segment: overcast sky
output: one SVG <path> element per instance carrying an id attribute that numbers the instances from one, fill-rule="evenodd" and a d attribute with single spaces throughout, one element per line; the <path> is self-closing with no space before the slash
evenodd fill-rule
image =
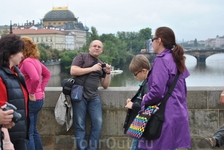
<path id="1" fill-rule="evenodd" d="M 152 33 L 154 33 L 157 27 L 163 26 L 167 26 L 173 29 L 176 35 L 178 41 L 185 41 L 197 39 L 198 40 L 205 40 L 209 38 L 215 38 L 217 35 L 222 36 L 224 35 L 224 0 L 1 0 L 0 16 L 0 25 L 9 24 L 11 19 L 12 22 L 21 24 L 27 21 L 32 22 L 32 20 L 39 22 L 44 16 L 48 12 L 52 10 L 52 7 L 59 7 L 68 6 L 68 9 L 73 12 L 80 22 L 89 27 L 94 26 L 100 35 L 104 33 L 115 33 L 118 31 L 132 31 L 137 32 L 141 29 L 148 27 L 152 29 Z"/>

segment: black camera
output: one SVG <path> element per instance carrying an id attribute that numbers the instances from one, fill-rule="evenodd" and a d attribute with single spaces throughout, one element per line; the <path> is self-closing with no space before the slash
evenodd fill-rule
<path id="1" fill-rule="evenodd" d="M 104 63 L 102 64 L 101 65 L 102 68 L 106 67 L 106 64 Z"/>
<path id="2" fill-rule="evenodd" d="M 15 123 L 16 123 L 21 119 L 22 115 L 20 113 L 16 112 L 17 108 L 12 104 L 8 103 L 6 103 L 6 107 L 1 110 L 5 111 L 13 109 L 14 110 L 13 115 L 12 121 Z"/>

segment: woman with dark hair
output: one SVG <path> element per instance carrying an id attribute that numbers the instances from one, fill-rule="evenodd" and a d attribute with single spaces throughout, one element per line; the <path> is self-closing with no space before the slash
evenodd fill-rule
<path id="1" fill-rule="evenodd" d="M 161 136 L 157 139 L 152 141 L 142 138 L 138 146 L 144 150 L 173 150 L 177 148 L 191 148 L 190 133 L 189 125 L 188 110 L 186 100 L 187 92 L 186 83 L 185 79 L 190 75 L 185 65 L 185 60 L 184 51 L 182 47 L 176 43 L 175 36 L 174 32 L 170 28 L 166 27 L 159 27 L 156 31 L 154 36 L 152 40 L 152 45 L 155 53 L 157 53 L 151 72 L 148 78 L 149 91 L 144 97 L 142 103 L 142 110 L 149 105 L 155 105 L 161 103 L 163 99 L 170 87 L 175 77 L 178 72 L 180 73 L 177 83 L 171 95 L 167 101 L 165 111 L 165 120 L 163 124 Z"/>
<path id="2" fill-rule="evenodd" d="M 25 46 L 23 52 L 23 57 L 20 65 L 20 69 L 24 76 L 29 94 L 29 116 L 30 120 L 29 137 L 29 148 L 33 150 L 43 150 L 42 142 L 39 134 L 37 129 L 38 115 L 38 114 L 42 107 L 44 103 L 45 93 L 45 88 L 47 85 L 50 79 L 51 74 L 47 67 L 40 62 L 39 60 L 40 54 L 37 48 L 37 45 L 28 37 L 22 37 L 22 41 L 23 39 L 25 43 Z"/>
<path id="3" fill-rule="evenodd" d="M 26 88 L 25 80 L 23 75 L 20 71 L 17 66 L 20 62 L 22 58 L 22 52 L 24 48 L 24 41 L 18 36 L 13 34 L 9 34 L 4 36 L 0 39 L 0 92 L 1 90 L 0 99 L 0 106 L 4 106 L 6 102 L 13 104 L 17 109 L 16 111 L 22 115 L 21 119 L 17 122 L 15 122 L 15 126 L 10 129 L 2 128 L 2 130 L 4 133 L 3 145 L 3 149 L 12 150 L 27 150 L 28 130 L 29 123 L 28 114 L 28 92 Z"/>

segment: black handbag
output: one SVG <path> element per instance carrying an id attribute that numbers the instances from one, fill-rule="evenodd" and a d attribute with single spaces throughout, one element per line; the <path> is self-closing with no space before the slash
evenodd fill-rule
<path id="1" fill-rule="evenodd" d="M 161 134 L 162 130 L 163 123 L 165 119 L 164 115 L 166 104 L 166 103 L 168 99 L 171 95 L 173 91 L 179 77 L 179 73 L 176 74 L 174 81 L 171 86 L 169 90 L 161 102 L 158 107 L 160 108 L 156 111 L 157 112 L 151 114 L 151 117 L 150 117 L 146 126 L 144 132 L 142 136 L 143 137 L 148 140 L 154 140 L 159 138 Z"/>

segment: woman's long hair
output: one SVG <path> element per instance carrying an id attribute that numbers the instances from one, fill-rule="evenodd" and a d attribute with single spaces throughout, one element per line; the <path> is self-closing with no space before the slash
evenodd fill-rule
<path id="1" fill-rule="evenodd" d="M 167 27 L 160 27 L 156 29 L 155 35 L 156 37 L 161 39 L 162 42 L 164 47 L 167 49 L 168 49 L 172 50 L 172 54 L 178 70 L 181 73 L 183 73 L 186 68 L 185 63 L 186 56 L 185 58 L 184 53 L 184 51 L 182 47 L 178 44 L 176 44 L 175 35 L 172 29 L 171 29 Z"/>

